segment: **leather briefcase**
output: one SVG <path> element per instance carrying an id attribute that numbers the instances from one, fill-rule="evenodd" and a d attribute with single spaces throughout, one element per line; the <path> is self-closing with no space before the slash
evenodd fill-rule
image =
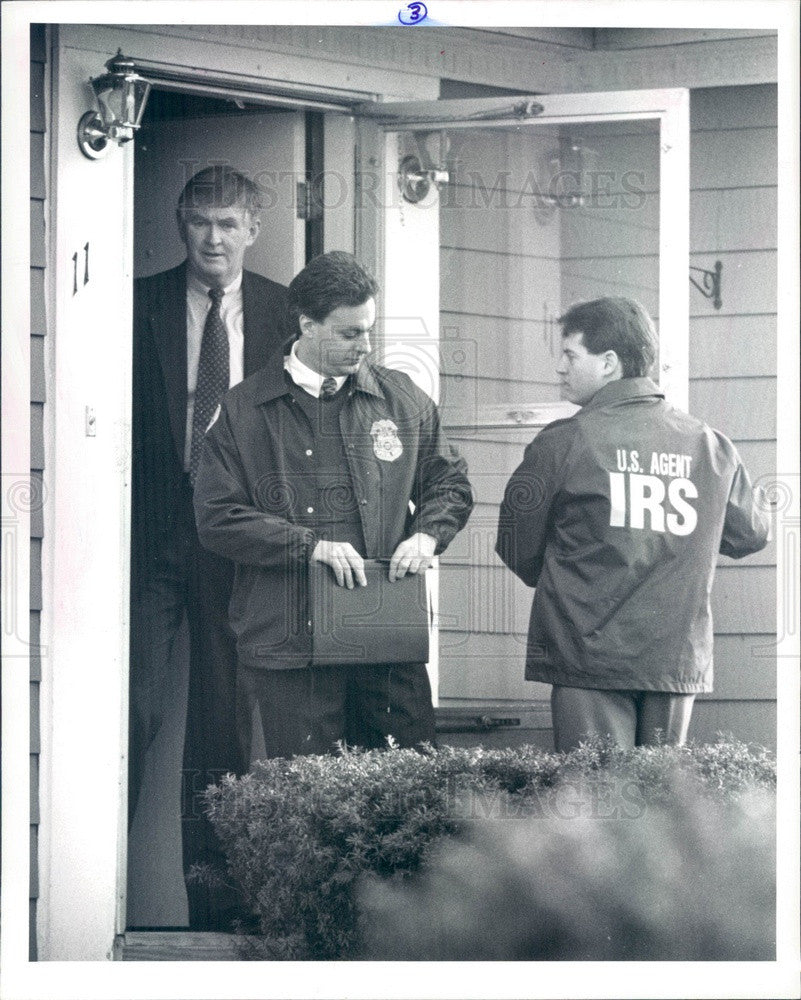
<path id="1" fill-rule="evenodd" d="M 389 560 L 365 560 L 366 587 L 356 586 L 352 589 L 338 586 L 333 571 L 326 563 L 313 562 L 309 564 L 310 604 L 312 627 L 313 665 L 332 665 L 370 663 L 426 663 L 429 655 L 429 605 L 424 574 L 409 575 L 390 583 L 388 576 Z"/>

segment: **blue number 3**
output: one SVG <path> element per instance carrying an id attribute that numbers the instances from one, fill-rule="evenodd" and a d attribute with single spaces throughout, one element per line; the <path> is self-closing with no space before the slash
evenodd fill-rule
<path id="1" fill-rule="evenodd" d="M 408 25 L 418 23 L 426 18 L 428 12 L 424 3 L 419 2 L 415 2 L 408 5 L 398 13 L 398 20 L 403 24 Z"/>

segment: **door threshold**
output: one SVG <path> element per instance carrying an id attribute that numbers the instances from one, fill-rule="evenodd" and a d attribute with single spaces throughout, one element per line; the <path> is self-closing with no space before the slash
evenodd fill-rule
<path id="1" fill-rule="evenodd" d="M 231 932 L 191 931 L 187 929 L 129 930 L 121 935 L 116 950 L 116 960 L 123 961 L 240 961 L 259 960 L 256 949 L 259 937 Z"/>

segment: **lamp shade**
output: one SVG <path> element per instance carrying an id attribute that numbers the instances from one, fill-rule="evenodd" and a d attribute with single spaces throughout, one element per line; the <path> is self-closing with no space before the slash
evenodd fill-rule
<path id="1" fill-rule="evenodd" d="M 136 73 L 133 61 L 128 59 L 119 52 L 106 63 L 107 73 L 91 81 L 98 104 L 103 125 L 110 135 L 118 140 L 132 138 L 133 130 L 139 127 L 150 90 L 150 83 Z M 114 134 L 123 130 L 128 134 Z"/>

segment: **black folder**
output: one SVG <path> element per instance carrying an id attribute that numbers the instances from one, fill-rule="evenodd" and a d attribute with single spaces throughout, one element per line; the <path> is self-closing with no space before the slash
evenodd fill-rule
<path id="1" fill-rule="evenodd" d="M 310 581 L 310 605 L 312 625 L 313 664 L 318 665 L 332 665 L 370 663 L 426 663 L 429 655 L 429 610 L 425 574 L 409 574 L 393 583 L 388 579 L 389 560 L 365 560 L 366 587 L 356 585 L 353 589 L 338 586 L 332 569 L 324 563 L 312 562 L 309 567 Z"/>

